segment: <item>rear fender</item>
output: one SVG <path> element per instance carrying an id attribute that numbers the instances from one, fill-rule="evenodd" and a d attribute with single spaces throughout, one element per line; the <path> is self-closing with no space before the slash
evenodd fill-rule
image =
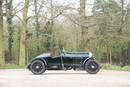
<path id="1" fill-rule="evenodd" d="M 32 59 L 31 62 L 32 62 L 36 60 L 40 60 L 47 66 L 48 65 L 45 59 L 41 58 L 35 58 L 37 59 Z"/>
<path id="2" fill-rule="evenodd" d="M 41 60 L 45 65 L 46 67 L 47 65 L 47 61 L 46 63 L 45 59 L 39 58 L 35 58 L 37 59 L 32 59 L 30 64 L 27 65 L 27 69 L 30 70 L 31 63 L 36 60 Z"/>

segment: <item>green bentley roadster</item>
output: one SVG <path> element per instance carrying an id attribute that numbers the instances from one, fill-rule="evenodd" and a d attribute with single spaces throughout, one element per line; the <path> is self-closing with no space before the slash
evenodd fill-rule
<path id="1" fill-rule="evenodd" d="M 91 52 L 70 52 L 62 51 L 59 56 L 55 56 L 55 57 L 50 53 L 45 53 L 38 56 L 32 59 L 29 65 L 27 66 L 28 70 L 29 70 L 34 74 L 38 75 L 43 73 L 47 70 L 70 70 L 72 69 L 76 71 L 77 70 L 85 70 L 90 74 L 96 74 L 98 71 L 99 73 L 100 67 L 94 56 L 93 56 Z"/>

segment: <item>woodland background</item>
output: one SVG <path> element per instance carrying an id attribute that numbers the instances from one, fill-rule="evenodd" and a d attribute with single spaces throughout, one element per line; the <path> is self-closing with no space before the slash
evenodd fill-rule
<path id="1" fill-rule="evenodd" d="M 75 6 L 75 3 L 67 3 L 61 4 L 60 2 L 64 0 L 54 1 L 56 0 L 24 0 L 14 5 L 15 0 L 0 0 L 0 66 L 4 66 L 6 64 L 11 63 L 9 64 L 25 65 L 33 58 L 41 53 L 52 52 L 56 55 L 58 55 L 62 46 L 64 46 L 65 50 L 70 51 L 83 51 L 92 52 L 96 59 L 102 63 L 112 64 L 121 66 L 130 65 L 130 0 L 94 0 L 93 3 L 89 3 L 88 0 L 78 0 L 78 6 Z M 91 6 L 91 13 L 87 13 L 88 7 Z"/>

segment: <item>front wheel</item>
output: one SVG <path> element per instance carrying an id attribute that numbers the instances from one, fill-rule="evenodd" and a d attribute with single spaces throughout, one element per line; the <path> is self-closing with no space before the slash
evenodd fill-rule
<path id="1" fill-rule="evenodd" d="M 95 73 L 99 72 L 100 68 L 99 64 L 94 60 L 90 60 L 86 62 L 85 65 L 85 70 L 90 74 L 97 74 Z"/>
<path id="2" fill-rule="evenodd" d="M 32 62 L 30 66 L 30 69 L 32 73 L 38 75 L 43 73 L 44 71 L 45 73 L 46 67 L 45 69 L 45 64 L 40 60 L 36 60 Z"/>

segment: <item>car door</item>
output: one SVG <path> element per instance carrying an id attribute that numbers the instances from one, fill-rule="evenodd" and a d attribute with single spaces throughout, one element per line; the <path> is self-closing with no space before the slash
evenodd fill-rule
<path id="1" fill-rule="evenodd" d="M 69 66 L 67 65 L 71 66 L 73 63 L 73 58 L 71 57 L 63 57 L 63 64 Z"/>
<path id="2" fill-rule="evenodd" d="M 59 56 L 54 58 L 50 57 L 47 59 L 49 65 L 61 65 L 61 57 Z"/>
<path id="3" fill-rule="evenodd" d="M 84 59 L 83 57 L 74 57 L 73 60 L 73 65 L 77 65 L 77 66 L 82 64 L 82 63 Z"/>

